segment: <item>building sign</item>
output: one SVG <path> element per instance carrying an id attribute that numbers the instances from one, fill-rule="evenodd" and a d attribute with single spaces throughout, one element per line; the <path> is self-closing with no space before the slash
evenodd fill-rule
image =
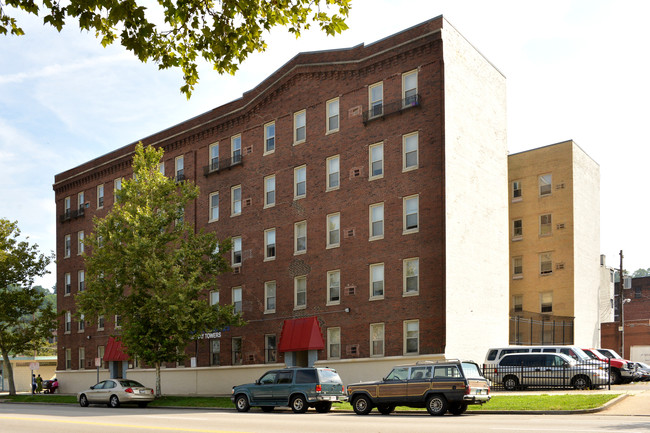
<path id="1" fill-rule="evenodd" d="M 40 366 L 39 363 L 40 362 L 29 362 L 30 370 L 38 370 Z"/>
<path id="2" fill-rule="evenodd" d="M 220 338 L 221 336 L 221 331 L 213 331 L 215 332 L 205 333 L 201 334 L 197 339 L 209 339 Z"/>

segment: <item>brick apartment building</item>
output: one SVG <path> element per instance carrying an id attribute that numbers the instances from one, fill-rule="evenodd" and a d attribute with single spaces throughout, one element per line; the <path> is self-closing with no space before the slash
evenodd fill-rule
<path id="1" fill-rule="evenodd" d="M 187 347 L 187 363 L 165 368 L 167 391 L 207 394 L 228 393 L 234 383 L 252 378 L 271 364 L 305 365 L 324 364 L 338 368 L 345 382 L 378 377 L 397 362 L 444 356 L 482 359 L 490 344 L 503 344 L 508 331 L 508 224 L 506 139 L 505 78 L 441 16 L 371 44 L 346 49 L 299 54 L 241 98 L 141 140 L 166 151 L 160 168 L 168 176 L 197 183 L 201 196 L 184 210 L 195 226 L 233 239 L 232 272 L 220 278 L 219 292 L 205 293 L 206 301 L 234 304 L 249 324 L 241 328 L 215 331 Z M 92 218 L 107 215 L 122 178 L 130 177 L 134 143 L 54 176 L 57 213 L 57 267 L 59 324 L 58 373 L 69 392 L 94 380 L 94 358 L 102 358 L 101 375 L 126 375 L 147 381 L 151 371 L 121 355 L 114 336 L 120 336 L 115 317 L 92 321 L 74 320 L 75 295 L 84 288 L 83 238 L 93 230 Z"/>

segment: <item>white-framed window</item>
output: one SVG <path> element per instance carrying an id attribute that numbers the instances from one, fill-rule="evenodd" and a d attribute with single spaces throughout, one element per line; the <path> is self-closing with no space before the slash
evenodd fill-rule
<path id="1" fill-rule="evenodd" d="M 294 309 L 302 309 L 306 308 L 307 300 L 307 276 L 299 276 L 294 278 Z"/>
<path id="2" fill-rule="evenodd" d="M 369 180 L 373 180 L 383 178 L 384 170 L 383 142 L 369 146 Z"/>
<path id="3" fill-rule="evenodd" d="M 220 301 L 220 297 L 219 293 L 221 293 L 217 290 L 215 290 L 210 292 L 209 299 L 210 305 L 218 305 Z"/>
<path id="4" fill-rule="evenodd" d="M 539 232 L 540 236 L 547 236 L 552 235 L 552 214 L 542 214 L 544 215 L 540 215 L 539 226 Z"/>
<path id="5" fill-rule="evenodd" d="M 419 320 L 407 320 L 403 322 L 404 342 L 404 354 L 419 354 Z"/>
<path id="6" fill-rule="evenodd" d="M 294 200 L 304 198 L 306 195 L 306 165 L 302 165 L 302 166 L 294 168 Z"/>
<path id="7" fill-rule="evenodd" d="M 64 236 L 64 258 L 69 258 L 71 255 L 71 235 L 69 234 Z"/>
<path id="8" fill-rule="evenodd" d="M 114 316 L 114 320 L 115 328 L 117 329 L 121 328 L 122 322 L 121 315 L 116 315 Z"/>
<path id="9" fill-rule="evenodd" d="M 513 240 L 518 240 L 522 238 L 523 236 L 523 220 L 519 218 L 512 221 L 512 236 Z"/>
<path id="10" fill-rule="evenodd" d="M 219 192 L 214 192 L 209 195 L 209 222 L 219 221 Z"/>
<path id="11" fill-rule="evenodd" d="M 70 370 L 72 368 L 71 363 L 71 350 L 70 348 L 66 348 L 65 351 L 65 368 L 66 370 Z"/>
<path id="12" fill-rule="evenodd" d="M 266 334 L 265 337 L 265 363 L 273 363 L 277 362 L 277 340 L 275 334 Z"/>
<path id="13" fill-rule="evenodd" d="M 264 308 L 264 313 L 267 314 L 271 313 L 275 313 L 276 309 L 276 281 L 265 281 L 264 292 L 265 301 Z"/>
<path id="14" fill-rule="evenodd" d="M 551 292 L 544 292 L 540 293 L 540 312 L 543 313 L 552 313 L 553 311 L 553 293 Z"/>
<path id="15" fill-rule="evenodd" d="M 211 144 L 209 147 L 209 152 L 210 164 L 209 171 L 215 171 L 219 170 L 219 142 L 218 142 Z"/>
<path id="16" fill-rule="evenodd" d="M 84 253 L 84 231 L 79 231 L 77 234 L 77 241 L 78 239 L 77 246 L 78 246 L 77 250 L 77 254 L 80 255 Z"/>
<path id="17" fill-rule="evenodd" d="M 540 175 L 538 179 L 539 189 L 539 195 L 542 196 L 550 195 L 552 192 L 552 174 L 543 174 L 545 175 Z"/>
<path id="18" fill-rule="evenodd" d="M 385 328 L 385 323 L 375 323 L 370 325 L 370 357 L 383 357 L 384 355 Z"/>
<path id="19" fill-rule="evenodd" d="M 265 145 L 264 150 L 264 155 L 266 155 L 274 152 L 275 148 L 275 122 L 271 122 L 264 125 L 264 141 Z"/>
<path id="20" fill-rule="evenodd" d="M 102 209 L 104 205 L 104 185 L 102 184 L 97 186 L 97 209 Z"/>
<path id="21" fill-rule="evenodd" d="M 518 257 L 513 257 L 512 261 L 513 271 L 513 277 L 514 279 L 518 279 L 523 277 L 523 257 L 521 256 L 516 256 Z"/>
<path id="22" fill-rule="evenodd" d="M 339 359 L 341 356 L 341 344 L 340 340 L 341 332 L 339 327 L 335 327 L 333 328 L 328 328 L 327 331 L 328 357 L 328 359 Z"/>
<path id="23" fill-rule="evenodd" d="M 383 82 L 379 82 L 369 86 L 369 118 L 371 118 L 383 115 Z"/>
<path id="24" fill-rule="evenodd" d="M 301 221 L 294 224 L 294 254 L 304 254 L 307 250 L 307 221 Z"/>
<path id="25" fill-rule="evenodd" d="M 326 102 L 327 118 L 326 133 L 331 133 L 339 131 L 339 98 L 335 98 Z"/>
<path id="26" fill-rule="evenodd" d="M 242 188 L 240 184 L 235 186 L 231 187 L 231 216 L 236 216 L 241 214 L 242 210 Z"/>
<path id="27" fill-rule="evenodd" d="M 419 230 L 419 195 L 411 195 L 413 196 L 403 197 L 403 214 L 404 234 L 416 232 Z"/>
<path id="28" fill-rule="evenodd" d="M 97 330 L 99 331 L 104 330 L 105 326 L 105 318 L 103 315 L 99 315 L 98 318 Z"/>
<path id="29" fill-rule="evenodd" d="M 419 258 L 409 258 L 403 260 L 403 292 L 404 296 L 413 295 L 417 295 L 419 292 Z"/>
<path id="30" fill-rule="evenodd" d="M 540 262 L 540 274 L 545 275 L 551 274 L 553 272 L 552 263 L 552 252 L 544 252 L 539 254 Z"/>
<path id="31" fill-rule="evenodd" d="M 513 295 L 512 299 L 514 312 L 522 312 L 523 310 L 523 295 L 519 294 L 520 295 Z"/>
<path id="32" fill-rule="evenodd" d="M 212 366 L 216 366 L 220 365 L 220 339 L 211 339 L 210 342 L 210 365 Z"/>
<path id="33" fill-rule="evenodd" d="M 242 153 L 241 148 L 242 143 L 241 142 L 241 135 L 237 135 L 232 137 L 231 138 L 231 165 L 241 162 Z"/>
<path id="34" fill-rule="evenodd" d="M 380 203 L 369 205 L 369 240 L 371 241 L 381 239 L 383 239 L 384 235 L 384 202 Z"/>
<path id="35" fill-rule="evenodd" d="M 274 206 L 276 201 L 276 180 L 275 175 L 269 175 L 264 178 L 264 208 L 266 208 Z"/>
<path id="36" fill-rule="evenodd" d="M 78 321 L 78 332 L 85 332 L 85 321 L 84 314 L 81 314 Z"/>
<path id="37" fill-rule="evenodd" d="M 418 72 L 419 71 L 415 70 L 402 74 L 402 95 L 403 107 L 408 107 L 417 105 L 418 83 Z"/>
<path id="38" fill-rule="evenodd" d="M 380 299 L 384 298 L 384 263 L 378 263 L 376 264 L 371 264 L 369 268 L 370 283 L 369 287 L 370 293 L 370 300 Z"/>
<path id="39" fill-rule="evenodd" d="M 175 158 L 175 178 L 177 182 L 181 181 L 185 179 L 184 170 L 184 157 L 185 156 L 181 155 Z"/>
<path id="40" fill-rule="evenodd" d="M 232 294 L 232 304 L 234 307 L 234 312 L 237 313 L 241 313 L 242 311 L 242 287 L 233 287 L 231 292 Z"/>
<path id="41" fill-rule="evenodd" d="M 85 192 L 83 191 L 78 193 L 77 198 L 78 209 L 82 209 L 83 207 L 85 210 Z"/>
<path id="42" fill-rule="evenodd" d="M 264 248 L 265 253 L 264 260 L 266 261 L 270 260 L 274 260 L 276 256 L 276 228 L 272 228 L 264 231 L 264 240 L 265 250 Z"/>
<path id="43" fill-rule="evenodd" d="M 232 238 L 232 267 L 242 266 L 242 240 L 241 236 L 237 236 Z"/>
<path id="44" fill-rule="evenodd" d="M 78 352 L 78 369 L 82 370 L 85 369 L 85 347 L 81 346 L 83 347 L 79 347 Z"/>
<path id="45" fill-rule="evenodd" d="M 306 139 L 306 109 L 298 112 L 294 113 L 294 145 L 304 142 Z"/>
<path id="46" fill-rule="evenodd" d="M 516 180 L 512 182 L 512 197 L 511 197 L 513 202 L 522 200 L 522 183 L 520 180 Z"/>
<path id="47" fill-rule="evenodd" d="M 118 178 L 114 180 L 114 194 L 116 194 L 116 192 L 121 190 L 122 188 L 122 178 Z M 115 199 L 115 203 L 117 200 L 118 199 Z"/>
<path id="48" fill-rule="evenodd" d="M 85 289 L 85 270 L 79 270 L 78 273 L 78 290 L 79 292 L 83 292 Z"/>
<path id="49" fill-rule="evenodd" d="M 327 248 L 334 248 L 340 246 L 340 213 L 336 213 L 327 215 L 327 238 L 326 240 L 327 244 Z"/>
<path id="50" fill-rule="evenodd" d="M 340 284 L 340 270 L 335 270 L 327 272 L 327 305 L 336 305 L 340 304 L 341 295 Z"/>
<path id="51" fill-rule="evenodd" d="M 327 175 L 326 184 L 326 191 L 329 191 L 339 189 L 340 185 L 340 159 L 339 155 L 335 155 L 327 158 L 326 163 L 326 177 Z"/>
<path id="52" fill-rule="evenodd" d="M 415 132 L 403 136 L 402 150 L 403 154 L 402 156 L 403 162 L 402 171 L 404 172 L 416 169 L 418 168 L 419 160 L 419 132 Z"/>
<path id="53" fill-rule="evenodd" d="M 165 165 L 164 161 L 161 161 L 159 164 L 159 171 L 164 177 L 165 173 Z"/>
<path id="54" fill-rule="evenodd" d="M 64 276 L 64 295 L 69 295 L 71 292 L 71 274 L 69 273 L 65 273 Z"/>
<path id="55" fill-rule="evenodd" d="M 242 337 L 233 337 L 231 340 L 232 365 L 240 365 L 243 363 L 242 346 Z"/>
<path id="56" fill-rule="evenodd" d="M 72 318 L 70 310 L 65 313 L 65 329 L 64 333 L 69 334 L 71 331 Z"/>
<path id="57" fill-rule="evenodd" d="M 71 215 L 71 197 L 67 196 L 69 197 L 65 197 L 64 202 L 64 214 L 66 218 L 69 218 Z"/>

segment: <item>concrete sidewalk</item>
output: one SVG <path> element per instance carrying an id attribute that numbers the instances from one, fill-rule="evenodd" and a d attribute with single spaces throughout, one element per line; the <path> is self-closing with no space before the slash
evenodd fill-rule
<path id="1" fill-rule="evenodd" d="M 600 414 L 605 415 L 617 415 L 640 416 L 650 416 L 650 390 L 646 390 L 644 391 L 627 391 L 627 397 L 608 407 L 601 411 Z"/>

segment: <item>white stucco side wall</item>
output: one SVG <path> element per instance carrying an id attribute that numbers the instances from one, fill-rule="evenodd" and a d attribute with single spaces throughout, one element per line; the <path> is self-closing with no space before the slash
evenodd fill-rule
<path id="1" fill-rule="evenodd" d="M 472 359 L 481 363 L 489 347 L 508 345 L 509 280 L 509 248 L 508 239 L 506 81 L 504 76 L 491 64 L 445 20 L 442 32 L 443 41 L 445 112 L 445 194 L 446 218 L 446 356 Z"/>

